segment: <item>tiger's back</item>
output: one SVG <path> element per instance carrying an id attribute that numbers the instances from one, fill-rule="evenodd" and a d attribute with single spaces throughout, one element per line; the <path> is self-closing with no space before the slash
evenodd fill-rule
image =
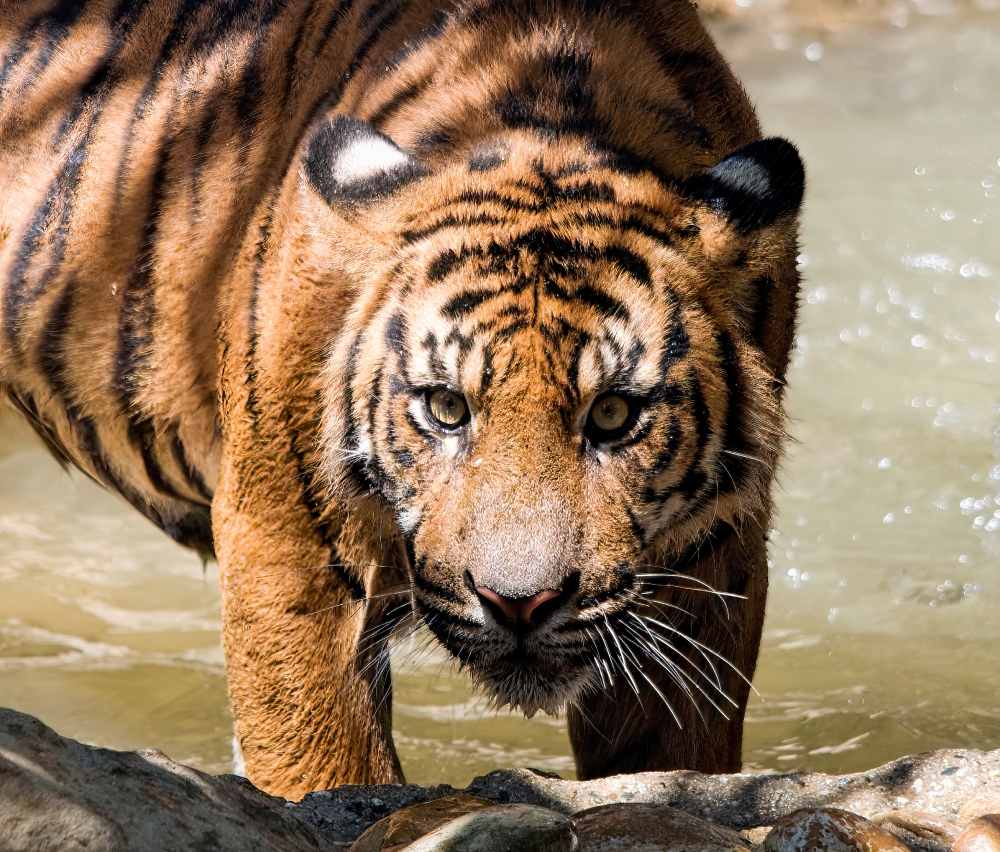
<path id="1" fill-rule="evenodd" d="M 730 202 L 755 212 L 760 181 L 751 164 L 721 200 L 694 179 L 761 136 L 750 102 L 685 0 L 506 2 L 499 0 L 237 0 L 45 0 L 15 4 L 0 20 L 0 394 L 24 414 L 54 453 L 116 491 L 176 540 L 221 560 L 230 691 L 251 778 L 284 795 L 325 784 L 398 779 L 383 691 L 330 683 L 323 671 L 344 669 L 362 639 L 331 609 L 357 603 L 373 630 L 387 615 L 376 594 L 426 561 L 415 549 L 414 486 L 389 483 L 375 442 L 397 440 L 392 419 L 375 411 L 398 392 L 381 366 L 367 381 L 370 441 L 359 427 L 331 427 L 331 387 L 349 397 L 358 371 L 358 340 L 409 358 L 402 321 L 384 332 L 355 327 L 384 293 L 365 278 L 375 268 L 408 275 L 402 257 L 440 242 L 437 285 L 459 266 L 450 234 L 500 247 L 506 275 L 525 266 L 541 271 L 553 241 L 517 241 L 521 203 L 588 264 L 585 243 L 621 233 L 655 242 L 640 283 L 656 288 L 662 254 L 702 246 L 683 269 L 712 283 L 689 287 L 710 353 L 702 361 L 663 341 L 663 382 L 673 358 L 690 376 L 671 390 L 695 408 L 690 447 L 661 452 L 656 477 L 689 456 L 678 494 L 691 505 L 656 556 L 683 550 L 694 565 L 725 524 L 763 530 L 769 509 L 768 486 L 781 435 L 780 388 L 793 332 L 797 281 L 793 260 L 801 173 L 796 156 L 781 205 L 755 224 L 725 221 Z M 719 632 L 737 645 L 738 664 L 752 672 L 763 612 L 763 549 L 757 543 L 727 543 L 739 568 L 717 576 L 751 600 L 746 628 Z M 727 769 L 739 750 L 739 720 L 684 744 L 677 764 Z M 453 297 L 455 323 L 494 309 L 469 292 L 472 266 Z M 584 764 L 584 773 L 644 766 L 641 755 L 620 761 L 621 739 L 602 737 L 613 754 Z M 611 324 L 618 305 L 593 289 L 573 295 Z M 671 513 L 666 496 L 648 491 L 650 530 Z M 439 181 L 423 196 L 411 193 L 393 210 L 397 190 L 422 177 Z M 475 332 L 507 334 L 500 307 Z M 364 458 L 337 482 L 337 452 Z M 335 163 L 351 147 L 351 196 Z M 598 259 L 627 273 L 634 252 Z M 359 118 L 360 136 L 345 142 L 343 115 Z M 356 678 L 388 684 L 386 670 L 364 667 Z M 401 467 L 413 466 L 419 448 L 393 451 Z M 672 221 L 689 201 L 705 213 Z M 649 545 L 635 518 L 627 535 Z M 281 592 L 263 579 L 281 572 Z M 350 224 L 327 228 L 328 214 Z"/>

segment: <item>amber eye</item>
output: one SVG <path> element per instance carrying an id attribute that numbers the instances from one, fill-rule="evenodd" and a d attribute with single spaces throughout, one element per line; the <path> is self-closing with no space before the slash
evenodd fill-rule
<path id="1" fill-rule="evenodd" d="M 589 416 L 589 423 L 598 438 L 607 439 L 624 429 L 631 419 L 632 409 L 629 403 L 620 396 L 611 394 L 598 399 L 591 409 Z"/>
<path id="2" fill-rule="evenodd" d="M 428 393 L 427 400 L 427 405 L 431 415 L 438 425 L 446 429 L 453 429 L 463 424 L 467 419 L 468 409 L 466 402 L 460 394 L 447 389 L 437 389 Z"/>

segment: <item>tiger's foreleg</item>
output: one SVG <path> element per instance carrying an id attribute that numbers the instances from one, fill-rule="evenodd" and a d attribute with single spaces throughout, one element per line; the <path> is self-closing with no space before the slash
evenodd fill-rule
<path id="1" fill-rule="evenodd" d="M 343 287 L 317 284 L 314 276 L 299 276 L 282 265 L 283 255 L 277 250 L 272 264 L 254 277 L 252 264 L 236 277 L 230 297 L 231 310 L 220 330 L 220 410 L 222 453 L 220 482 L 213 501 L 213 527 L 222 587 L 223 638 L 231 706 L 248 777 L 263 790 L 289 798 L 342 784 L 392 783 L 403 779 L 391 739 L 391 683 L 386 647 L 394 615 L 406 615 L 408 598 L 396 593 L 405 557 L 392 524 L 362 497 L 346 505 L 325 493 L 319 474 L 319 393 L 325 350 L 334 320 L 345 313 Z M 251 260 L 263 250 L 252 244 L 248 250 Z M 287 244 L 275 233 L 275 245 Z"/>
<path id="2" fill-rule="evenodd" d="M 385 648 L 388 629 L 382 597 L 366 603 L 364 591 L 346 576 L 337 554 L 317 531 L 299 495 L 279 484 L 299 482 L 293 471 L 282 477 L 280 459 L 262 462 L 257 469 L 248 471 L 231 462 L 225 467 L 222 487 L 213 509 L 222 591 L 223 641 L 236 735 L 244 756 L 247 777 L 267 792 L 296 800 L 308 792 L 345 784 L 393 783 L 403 779 L 391 740 L 391 682 Z M 247 482 L 246 475 L 270 480 L 269 484 Z"/>
<path id="3" fill-rule="evenodd" d="M 606 637 L 612 653 L 620 647 L 620 659 L 613 672 L 614 684 L 593 690 L 569 709 L 569 729 L 579 778 L 588 779 L 623 773 L 688 769 L 709 773 L 739 772 L 742 764 L 743 719 L 760 645 L 767 590 L 767 566 L 764 536 L 767 525 L 758 517 L 704 547 L 704 557 L 682 571 L 693 580 L 665 578 L 652 586 L 655 603 L 637 612 L 630 625 L 617 628 L 618 638 Z M 709 586 L 726 596 L 711 594 Z"/>

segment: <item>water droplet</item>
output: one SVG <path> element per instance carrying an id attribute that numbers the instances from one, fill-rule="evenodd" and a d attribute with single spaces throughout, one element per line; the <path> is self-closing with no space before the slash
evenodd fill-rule
<path id="1" fill-rule="evenodd" d="M 117 294 L 117 286 L 114 282 L 111 286 L 111 292 L 113 296 Z"/>
<path id="2" fill-rule="evenodd" d="M 807 59 L 811 61 L 818 61 L 823 57 L 824 51 L 823 45 L 818 42 L 813 42 L 806 47 L 804 52 Z"/>
<path id="3" fill-rule="evenodd" d="M 839 336 L 841 340 L 845 342 L 849 342 L 853 337 L 852 333 L 850 329 L 843 329 Z"/>
<path id="4" fill-rule="evenodd" d="M 878 463 L 879 469 L 887 469 L 891 467 L 892 463 L 890 458 L 886 457 L 881 459 Z"/>
<path id="5" fill-rule="evenodd" d="M 955 219 L 957 215 L 954 210 L 944 210 L 940 215 L 940 218 L 945 221 L 951 221 Z"/>
<path id="6" fill-rule="evenodd" d="M 915 169 L 915 174 L 919 175 L 923 175 L 926 174 L 926 167 L 924 166 L 917 166 Z"/>
<path id="7" fill-rule="evenodd" d="M 867 228 L 862 231 L 861 236 L 863 240 L 872 240 L 874 236 L 873 229 Z"/>
<path id="8" fill-rule="evenodd" d="M 864 399 L 861 404 L 864 411 L 869 412 L 873 410 L 874 406 L 873 400 L 869 399 Z M 1000 316 L 998 316 L 998 320 L 1000 320 Z"/>
<path id="9" fill-rule="evenodd" d="M 892 523 L 895 519 L 895 514 L 890 512 L 885 515 L 883 519 L 883 523 L 887 524 Z"/>

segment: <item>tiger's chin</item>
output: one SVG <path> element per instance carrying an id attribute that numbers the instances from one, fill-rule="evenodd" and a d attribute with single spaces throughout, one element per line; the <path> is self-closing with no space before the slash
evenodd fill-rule
<path id="1" fill-rule="evenodd" d="M 569 704 L 573 703 L 579 696 L 593 686 L 595 676 L 589 667 L 572 665 L 556 671 L 549 665 L 543 667 L 533 666 L 529 662 L 514 660 L 495 661 L 487 666 L 470 665 L 469 670 L 473 681 L 498 708 L 508 707 L 513 710 L 522 712 L 527 718 L 532 718 L 540 711 L 555 717 Z"/>

